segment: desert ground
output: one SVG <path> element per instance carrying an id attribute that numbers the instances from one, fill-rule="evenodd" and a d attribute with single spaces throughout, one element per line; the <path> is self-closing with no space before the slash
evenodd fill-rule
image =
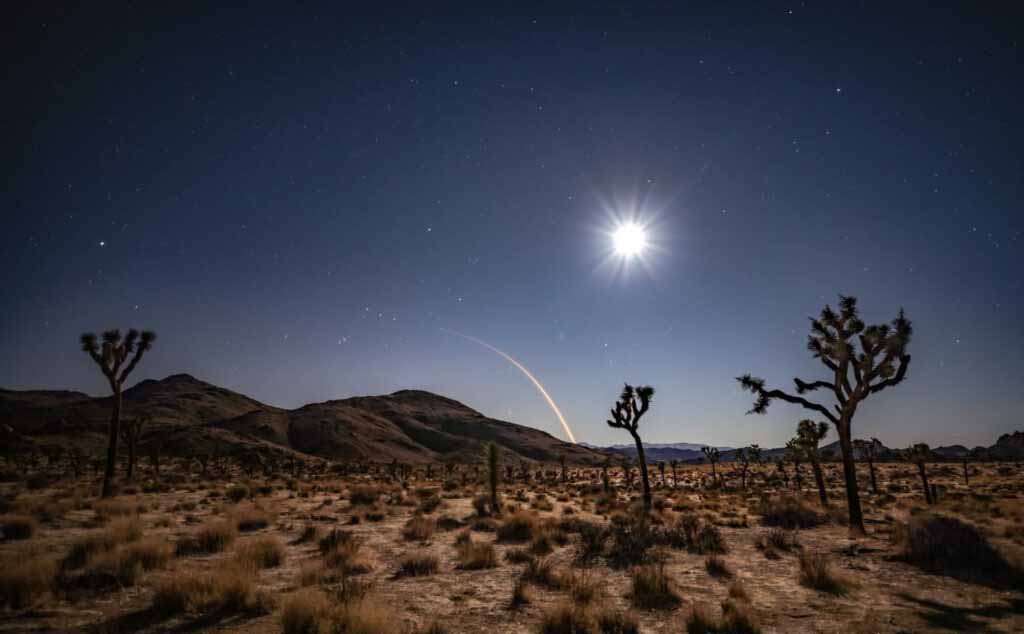
<path id="1" fill-rule="evenodd" d="M 823 508 L 807 471 L 800 491 L 770 464 L 754 468 L 745 489 L 732 464 L 716 465 L 722 482 L 714 483 L 707 465 L 685 465 L 664 477 L 653 467 L 654 506 L 649 521 L 643 521 L 637 492 L 615 466 L 604 481 L 601 468 L 571 467 L 524 474 L 503 471 L 495 510 L 483 470 L 467 465 L 447 469 L 418 466 L 405 473 L 389 469 L 320 464 L 294 473 L 246 474 L 231 464 L 213 465 L 205 472 L 182 460 L 155 471 L 140 465 L 133 483 L 122 479 L 117 497 L 98 499 L 98 477 L 7 472 L 0 489 L 0 632 L 380 632 L 511 632 L 1024 632 L 1024 598 L 1019 571 L 1024 551 L 1024 464 L 971 463 L 967 485 L 958 462 L 927 465 L 940 499 L 928 509 L 914 464 L 878 463 L 878 493 L 871 492 L 865 465 L 859 465 L 868 536 L 852 539 L 844 523 L 845 501 L 839 464 L 826 465 L 830 505 Z"/>

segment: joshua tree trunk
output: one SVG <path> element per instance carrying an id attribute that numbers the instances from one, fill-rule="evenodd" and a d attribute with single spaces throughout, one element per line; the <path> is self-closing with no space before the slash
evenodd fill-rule
<path id="1" fill-rule="evenodd" d="M 865 534 L 862 511 L 859 497 L 855 463 L 853 459 L 853 450 L 850 429 L 850 415 L 844 414 L 840 418 L 837 426 L 837 431 L 839 436 L 848 506 L 850 532 L 858 536 Z"/>
<path id="2" fill-rule="evenodd" d="M 801 467 L 801 463 L 795 460 L 794 465 L 795 476 L 794 477 L 795 481 L 795 485 L 797 492 L 802 491 L 802 485 L 803 479 Z"/>
<path id="3" fill-rule="evenodd" d="M 101 497 L 106 498 L 113 496 L 113 480 L 115 475 L 117 447 L 120 431 L 120 417 L 122 405 L 122 396 L 120 386 L 115 382 L 111 382 L 113 393 L 113 403 L 111 419 L 109 427 L 107 458 L 105 470 L 102 484 Z"/>
<path id="4" fill-rule="evenodd" d="M 878 491 L 877 486 L 876 475 L 873 458 L 872 456 L 868 455 L 867 460 L 869 468 L 870 481 L 871 489 L 872 493 L 877 495 Z"/>
<path id="5" fill-rule="evenodd" d="M 927 505 L 934 505 L 934 500 L 927 475 L 926 465 L 924 461 L 917 462 L 917 464 L 923 487 Z"/>
<path id="6" fill-rule="evenodd" d="M 716 465 L 713 461 L 711 464 L 712 470 L 712 479 L 714 484 L 717 484 L 718 480 L 716 469 Z"/>
<path id="7" fill-rule="evenodd" d="M 646 460 L 642 441 L 637 433 L 631 433 L 636 445 L 641 479 L 643 498 L 643 503 L 645 512 L 649 513 L 652 505 L 652 501 Z"/>
<path id="8" fill-rule="evenodd" d="M 822 468 L 819 459 L 812 456 L 812 460 L 811 464 L 816 483 L 818 490 L 820 503 L 824 507 L 828 507 L 828 499 Z"/>

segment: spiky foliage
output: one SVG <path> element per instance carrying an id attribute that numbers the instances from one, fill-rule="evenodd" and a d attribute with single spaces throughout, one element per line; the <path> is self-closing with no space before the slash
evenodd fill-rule
<path id="1" fill-rule="evenodd" d="M 716 466 L 720 459 L 720 453 L 718 448 L 714 447 L 704 446 L 701 450 L 712 469 L 712 481 L 717 484 L 717 477 Z"/>
<path id="2" fill-rule="evenodd" d="M 794 465 L 794 478 L 797 491 L 802 490 L 802 475 L 801 466 L 805 458 L 805 454 L 796 437 L 787 442 L 785 447 L 786 451 L 786 456 Z"/>
<path id="3" fill-rule="evenodd" d="M 791 441 L 795 450 L 801 453 L 804 458 L 811 464 L 812 470 L 817 486 L 822 506 L 828 506 L 828 498 L 820 459 L 819 448 L 820 441 L 827 435 L 829 427 L 827 423 L 821 422 L 816 423 L 809 419 L 804 419 L 798 422 L 797 434 Z"/>
<path id="4" fill-rule="evenodd" d="M 927 462 L 936 459 L 929 446 L 924 443 L 916 443 L 902 452 L 902 457 L 908 461 L 913 463 L 917 466 L 927 504 L 931 505 L 936 502 L 932 493 L 927 474 Z"/>
<path id="5" fill-rule="evenodd" d="M 501 458 L 499 446 L 493 442 L 489 442 L 484 447 L 484 461 L 486 465 L 490 498 L 490 503 L 494 514 L 500 514 L 501 510 L 498 488 L 501 468 Z"/>
<path id="6" fill-rule="evenodd" d="M 116 467 L 117 445 L 120 435 L 120 419 L 122 403 L 122 389 L 125 381 L 141 360 L 143 356 L 152 346 L 156 336 L 154 332 L 131 329 L 124 337 L 119 330 L 109 330 L 102 333 L 102 344 L 94 333 L 86 333 L 80 336 L 81 347 L 97 365 L 109 383 L 113 396 L 112 414 L 110 422 L 106 469 L 104 474 L 101 497 L 110 497 L 113 493 L 112 485 Z"/>
<path id="7" fill-rule="evenodd" d="M 128 450 L 127 479 L 133 481 L 136 461 L 138 443 L 144 427 L 151 421 L 151 416 L 147 414 L 140 414 L 129 419 L 124 422 L 120 429 L 120 440 L 125 443 Z"/>
<path id="8" fill-rule="evenodd" d="M 627 383 L 614 407 L 610 410 L 612 418 L 606 421 L 610 427 L 628 430 L 635 442 L 643 490 L 643 502 L 645 511 L 650 511 L 652 501 L 646 460 L 642 442 L 638 432 L 638 425 L 640 420 L 649 409 L 651 400 L 655 392 L 655 388 L 648 386 L 641 386 L 633 387 Z"/>
<path id="9" fill-rule="evenodd" d="M 899 384 L 904 380 L 911 358 L 907 351 L 913 330 L 902 309 L 891 323 L 867 326 L 859 317 L 856 298 L 840 295 L 838 312 L 826 305 L 818 318 L 813 318 L 806 348 L 828 369 L 827 379 L 810 381 L 794 378 L 795 394 L 767 387 L 764 379 L 747 374 L 736 378 L 742 388 L 754 394 L 755 400 L 749 413 L 764 414 L 773 400 L 781 400 L 818 413 L 837 428 L 841 447 L 851 532 L 864 534 L 863 518 L 858 491 L 851 435 L 852 420 L 860 404 L 872 395 Z M 808 399 L 804 395 L 818 390 L 826 390 L 835 401 L 831 407 Z"/>

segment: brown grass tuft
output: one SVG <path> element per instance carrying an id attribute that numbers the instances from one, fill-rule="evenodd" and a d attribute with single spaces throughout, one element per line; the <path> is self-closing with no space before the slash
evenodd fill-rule
<path id="1" fill-rule="evenodd" d="M 636 567 L 631 571 L 632 587 L 631 598 L 633 606 L 643 609 L 672 609 L 678 606 L 681 600 L 672 587 L 663 565 L 657 564 Z"/>
<path id="2" fill-rule="evenodd" d="M 7 607 L 13 609 L 21 609 L 34 605 L 53 589 L 57 572 L 57 564 L 54 560 L 39 558 L 23 559 L 19 562 L 7 561 L 0 565 L 0 607 Z"/>

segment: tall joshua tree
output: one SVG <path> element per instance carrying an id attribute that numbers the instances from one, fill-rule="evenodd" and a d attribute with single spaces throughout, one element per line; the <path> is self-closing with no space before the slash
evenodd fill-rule
<path id="1" fill-rule="evenodd" d="M 934 497 L 928 480 L 926 464 L 933 457 L 929 445 L 922 443 L 918 443 L 913 445 L 903 452 L 905 458 L 916 465 L 921 479 L 926 502 L 929 505 L 933 505 L 936 501 Z"/>
<path id="2" fill-rule="evenodd" d="M 775 398 L 798 405 L 822 415 L 836 427 L 840 442 L 851 533 L 864 534 L 863 518 L 858 491 L 851 435 L 852 421 L 860 405 L 870 396 L 903 382 L 912 356 L 906 352 L 912 333 L 911 321 L 906 318 L 902 309 L 891 323 L 866 326 L 858 315 L 856 297 L 840 296 L 838 313 L 829 306 L 825 307 L 818 318 L 811 320 L 811 330 L 807 345 L 808 349 L 829 371 L 827 379 L 807 381 L 794 378 L 796 395 L 777 389 L 767 389 L 764 379 L 747 374 L 737 378 L 741 386 L 755 395 L 755 402 L 749 413 L 764 414 Z M 809 400 L 802 395 L 820 389 L 826 390 L 836 401 L 831 407 Z"/>
<path id="3" fill-rule="evenodd" d="M 854 441 L 854 446 L 860 453 L 863 459 L 867 461 L 869 469 L 871 491 L 874 495 L 878 493 L 876 474 L 874 463 L 877 449 L 881 444 L 877 438 L 871 438 L 869 442 L 859 439 Z"/>
<path id="4" fill-rule="evenodd" d="M 146 414 L 141 414 L 126 420 L 120 429 L 120 440 L 125 443 L 128 450 L 127 479 L 130 481 L 134 479 L 134 473 L 137 460 L 137 454 L 138 442 L 141 437 L 143 428 L 147 425 L 150 420 L 150 416 Z"/>
<path id="5" fill-rule="evenodd" d="M 716 470 L 716 465 L 719 461 L 720 455 L 718 448 L 714 447 L 705 446 L 700 449 L 711 466 L 713 483 L 717 484 L 718 480 Z"/>
<path id="6" fill-rule="evenodd" d="M 751 459 L 747 448 L 739 448 L 735 450 L 734 461 L 740 464 L 741 482 L 741 488 L 746 490 L 747 482 L 747 476 Z"/>
<path id="7" fill-rule="evenodd" d="M 817 423 L 807 418 L 798 422 L 797 435 L 794 439 L 795 444 L 803 453 L 811 465 L 819 493 L 819 498 L 823 507 L 828 505 L 828 499 L 819 452 L 819 442 L 827 435 L 828 429 L 827 423 L 821 422 Z"/>
<path id="8" fill-rule="evenodd" d="M 500 476 L 501 462 L 500 449 L 495 442 L 490 442 L 485 445 L 484 452 L 484 457 L 487 469 L 488 485 L 492 510 L 493 513 L 500 514 L 501 510 L 500 501 L 498 493 L 498 485 Z"/>
<path id="9" fill-rule="evenodd" d="M 643 444 L 637 430 L 639 421 L 648 410 L 655 391 L 653 387 L 647 386 L 640 386 L 634 387 L 626 383 L 619 399 L 611 410 L 612 418 L 606 421 L 609 427 L 626 429 L 635 441 L 643 491 L 643 502 L 645 513 L 650 511 L 652 501 L 648 473 Z"/>
<path id="10" fill-rule="evenodd" d="M 96 335 L 92 333 L 84 333 L 80 339 L 83 351 L 87 353 L 98 366 L 112 389 L 112 411 L 109 428 L 106 469 L 104 475 L 101 496 L 105 498 L 113 495 L 112 485 L 116 467 L 117 445 L 120 434 L 120 420 L 122 405 L 122 392 L 125 381 L 141 360 L 146 351 L 151 348 L 156 336 L 154 332 L 131 329 L 123 338 L 119 330 L 110 330 L 102 333 L 102 344 L 99 343 Z"/>

